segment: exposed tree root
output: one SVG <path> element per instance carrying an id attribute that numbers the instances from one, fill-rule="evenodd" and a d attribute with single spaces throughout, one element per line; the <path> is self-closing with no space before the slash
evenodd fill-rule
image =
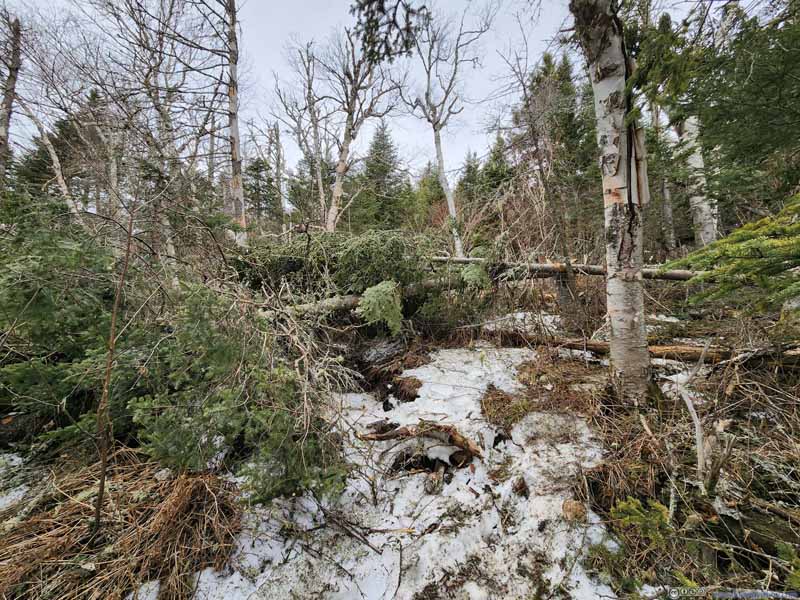
<path id="1" fill-rule="evenodd" d="M 370 441 L 380 441 L 418 437 L 427 437 L 435 439 L 447 444 L 455 446 L 468 453 L 470 457 L 482 457 L 481 449 L 471 440 L 462 435 L 454 426 L 450 425 L 434 423 L 427 421 L 420 421 L 418 425 L 400 426 L 387 431 L 365 434 L 358 434 L 359 439 Z"/>

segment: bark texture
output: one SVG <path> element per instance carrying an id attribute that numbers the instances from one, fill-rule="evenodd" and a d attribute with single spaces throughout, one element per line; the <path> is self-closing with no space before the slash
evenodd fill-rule
<path id="1" fill-rule="evenodd" d="M 607 275 L 607 309 L 611 325 L 610 354 L 612 373 L 618 392 L 627 400 L 637 402 L 644 397 L 648 383 L 649 366 L 644 315 L 642 273 L 643 260 L 642 247 L 643 209 L 647 200 L 646 168 L 642 136 L 632 123 L 625 123 L 631 107 L 626 88 L 630 66 L 624 47 L 622 23 L 615 14 L 613 0 L 571 0 L 570 9 L 575 18 L 576 30 L 588 62 L 594 98 L 603 188 Z"/>
<path id="2" fill-rule="evenodd" d="M 231 177 L 230 184 L 233 215 L 241 230 L 234 233 L 234 239 L 238 245 L 243 246 L 247 244 L 247 236 L 246 231 L 247 223 L 243 187 L 241 141 L 239 123 L 238 73 L 239 51 L 237 28 L 237 11 L 236 0 L 227 0 L 226 7 L 228 57 L 228 103 L 230 147 L 231 157 Z"/>
<path id="3" fill-rule="evenodd" d="M 463 244 L 459 234 L 457 225 L 458 221 L 458 215 L 453 191 L 449 183 L 446 172 L 443 154 L 440 130 L 434 126 L 434 138 L 437 161 L 437 167 L 439 182 L 445 195 L 448 209 L 448 213 L 452 224 L 451 230 L 453 237 L 454 243 L 455 257 L 464 257 Z"/>
<path id="4" fill-rule="evenodd" d="M 0 104 L 0 183 L 4 180 L 8 160 L 10 155 L 9 144 L 10 123 L 16 92 L 16 85 L 21 63 L 21 27 L 19 19 L 15 18 L 10 23 L 11 49 L 10 56 L 7 57 L 7 74 L 3 88 L 2 104 Z"/>
<path id="5" fill-rule="evenodd" d="M 698 140 L 699 130 L 699 125 L 696 117 L 691 116 L 677 125 L 677 132 L 688 153 L 687 161 L 692 179 L 692 194 L 689 199 L 696 245 L 704 246 L 716 240 L 718 236 L 718 210 L 716 201 L 706 195 L 705 163 Z"/>

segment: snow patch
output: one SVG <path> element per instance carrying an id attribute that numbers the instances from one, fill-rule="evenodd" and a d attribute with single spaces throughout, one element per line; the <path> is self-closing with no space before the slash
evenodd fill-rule
<path id="1" fill-rule="evenodd" d="M 353 471 L 341 496 L 320 505 L 310 497 L 277 500 L 270 506 L 248 510 L 232 562 L 224 573 L 208 569 L 198 574 L 196 599 L 203 600 L 309 597 L 337 600 L 413 600 L 431 596 L 470 599 L 518 599 L 559 589 L 576 599 L 616 597 L 608 586 L 589 578 L 580 561 L 589 545 L 609 542 L 597 516 L 589 511 L 584 520 L 567 521 L 562 507 L 580 470 L 599 464 L 603 454 L 583 419 L 571 415 L 531 413 L 506 433 L 484 420 L 479 401 L 490 384 L 510 394 L 522 388 L 516 377 L 518 365 L 537 356 L 529 349 L 480 348 L 445 350 L 432 354 L 432 362 L 402 374 L 422 381 L 416 401 L 398 404 L 388 412 L 369 394 L 344 394 L 337 398 L 342 416 L 338 425 Z M 414 453 L 447 463 L 456 448 L 425 438 L 369 442 L 356 436 L 378 420 L 400 425 L 416 425 L 422 420 L 451 425 L 481 447 L 483 456 L 464 468 L 448 467 L 440 493 L 426 493 L 427 472 L 391 468 L 400 453 Z"/>
<path id="2" fill-rule="evenodd" d="M 23 499 L 30 489 L 30 486 L 25 483 L 18 483 L 16 477 L 19 473 L 23 464 L 24 460 L 21 455 L 10 453 L 0 454 L 0 512 Z"/>

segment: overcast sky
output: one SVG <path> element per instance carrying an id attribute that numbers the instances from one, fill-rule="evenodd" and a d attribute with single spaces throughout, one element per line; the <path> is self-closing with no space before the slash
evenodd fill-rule
<path id="1" fill-rule="evenodd" d="M 312 40 L 323 42 L 337 29 L 353 25 L 355 19 L 349 14 L 350 0 L 243 0 L 240 10 L 246 79 L 243 95 L 243 112 L 246 117 L 267 116 L 273 103 L 272 89 L 275 75 L 286 80 L 290 77 L 285 50 L 288 43 L 294 38 L 301 41 Z M 508 72 L 500 54 L 505 53 L 521 39 L 520 28 L 516 16 L 526 8 L 527 0 L 503 0 L 491 31 L 481 41 L 482 67 L 465 72 L 465 93 L 473 100 L 490 99 L 480 103 L 468 104 L 444 134 L 444 150 L 448 169 L 459 168 L 468 149 L 484 156 L 494 137 L 485 130 L 503 102 L 495 97 L 504 84 L 503 78 Z M 431 130 L 423 122 L 407 117 L 395 117 L 390 120 L 391 131 L 403 158 L 412 169 L 420 169 L 433 155 L 433 142 Z M 526 28 L 532 61 L 548 48 L 567 17 L 567 0 L 542 0 L 542 9 L 534 22 L 527 16 Z M 448 13 L 459 14 L 480 5 L 466 0 L 440 0 L 436 6 Z M 298 153 L 284 136 L 290 166 L 297 160 Z M 365 129 L 360 136 L 358 147 L 364 149 L 372 132 Z"/>

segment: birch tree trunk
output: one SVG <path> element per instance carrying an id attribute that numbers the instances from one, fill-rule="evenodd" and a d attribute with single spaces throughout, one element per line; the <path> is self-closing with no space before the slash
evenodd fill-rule
<path id="1" fill-rule="evenodd" d="M 672 198 L 671 193 L 671 189 L 665 176 L 661 181 L 662 203 L 662 229 L 664 233 L 666 249 L 670 253 L 674 251 L 677 245 L 674 222 Z"/>
<path id="2" fill-rule="evenodd" d="M 716 201 L 706 195 L 705 163 L 698 140 L 699 126 L 697 118 L 690 116 L 676 126 L 679 137 L 689 153 L 687 161 L 690 170 L 692 191 L 690 198 L 691 213 L 696 244 L 700 246 L 704 246 L 716 240 L 718 231 L 718 215 Z"/>
<path id="3" fill-rule="evenodd" d="M 22 109 L 37 129 L 42 143 L 47 151 L 51 161 L 51 165 L 59 190 L 67 205 L 72 216 L 79 222 L 83 222 L 81 209 L 70 192 L 69 188 L 64 177 L 60 160 L 53 144 L 43 123 L 33 112 L 27 104 L 18 97 L 18 103 Z"/>
<path id="4" fill-rule="evenodd" d="M 341 199 L 343 195 L 343 188 L 344 178 L 348 168 L 348 164 L 350 149 L 353 137 L 352 116 L 348 114 L 343 135 L 341 146 L 335 172 L 334 184 L 330 204 L 327 211 L 325 222 L 325 230 L 328 232 L 334 232 L 339 219 L 339 213 L 341 205 Z"/>
<path id="5" fill-rule="evenodd" d="M 231 177 L 230 184 L 232 201 L 235 219 L 242 230 L 234 233 L 234 239 L 238 246 L 245 246 L 247 242 L 247 222 L 243 188 L 241 142 L 239 122 L 238 73 L 239 49 L 237 31 L 237 11 L 236 0 L 227 0 L 226 7 L 226 16 L 228 28 L 228 73 L 229 77 L 228 86 L 228 99 L 229 127 L 231 162 Z"/>
<path id="6" fill-rule="evenodd" d="M 10 155 L 9 146 L 10 123 L 16 91 L 16 85 L 21 63 L 21 28 L 19 19 L 15 18 L 10 22 L 11 44 L 11 52 L 8 58 L 8 73 L 4 84 L 2 102 L 0 106 L 0 183 L 5 179 L 6 166 Z"/>
<path id="7" fill-rule="evenodd" d="M 451 220 L 451 231 L 453 236 L 455 253 L 456 257 L 460 258 L 464 257 L 463 245 L 457 228 L 458 218 L 454 195 L 447 178 L 442 148 L 440 130 L 434 127 L 434 137 L 437 160 L 437 166 L 439 181 L 445 195 L 448 209 L 448 213 Z"/>
<path id="8" fill-rule="evenodd" d="M 642 248 L 643 209 L 648 197 L 642 132 L 625 121 L 631 107 L 626 88 L 630 65 L 625 52 L 622 25 L 615 13 L 613 0 L 571 0 L 570 9 L 575 18 L 576 30 L 588 62 L 594 98 L 603 189 L 607 274 L 607 309 L 611 324 L 610 353 L 612 376 L 616 387 L 622 398 L 637 404 L 646 394 L 649 371 L 649 357 L 647 349 L 643 299 Z"/>

